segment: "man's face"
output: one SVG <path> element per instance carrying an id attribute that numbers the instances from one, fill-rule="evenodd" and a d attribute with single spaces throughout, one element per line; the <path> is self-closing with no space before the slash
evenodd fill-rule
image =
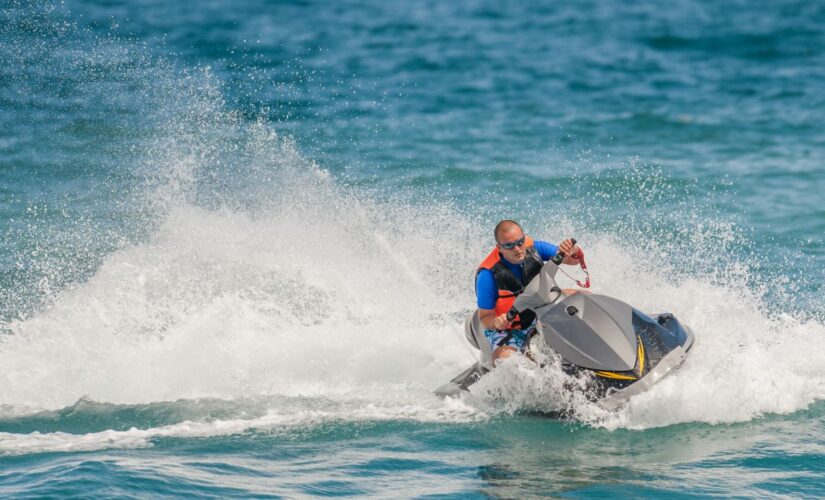
<path id="1" fill-rule="evenodd" d="M 516 226 L 513 226 L 499 233 L 498 247 L 500 252 L 505 259 L 513 263 L 521 263 L 524 259 L 526 255 L 524 247 L 524 235 L 522 230 Z M 508 249 L 503 246 L 509 243 L 518 242 L 521 241 L 521 245 L 515 245 L 512 249 Z"/>

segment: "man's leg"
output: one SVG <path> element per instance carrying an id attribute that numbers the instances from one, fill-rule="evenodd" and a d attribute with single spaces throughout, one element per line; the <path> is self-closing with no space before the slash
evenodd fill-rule
<path id="1" fill-rule="evenodd" d="M 493 350 L 492 357 L 494 367 L 500 359 L 505 359 L 509 357 L 519 351 L 513 347 L 509 346 L 502 346 Z"/>

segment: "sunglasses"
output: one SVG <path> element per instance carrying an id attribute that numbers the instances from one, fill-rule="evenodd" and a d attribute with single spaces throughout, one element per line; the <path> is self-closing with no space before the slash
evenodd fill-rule
<path id="1" fill-rule="evenodd" d="M 502 249 L 511 250 L 516 247 L 521 247 L 524 245 L 525 241 L 525 237 L 523 236 L 522 238 L 516 241 L 511 242 L 507 243 L 500 243 L 499 245 Z"/>

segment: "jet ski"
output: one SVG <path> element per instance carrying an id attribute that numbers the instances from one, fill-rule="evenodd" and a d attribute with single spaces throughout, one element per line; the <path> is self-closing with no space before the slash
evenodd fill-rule
<path id="1" fill-rule="evenodd" d="M 542 342 L 561 356 L 563 370 L 569 374 L 589 374 L 589 396 L 602 402 L 608 407 L 618 406 L 632 396 L 643 392 L 681 365 L 694 343 L 694 332 L 669 313 L 647 314 L 622 301 L 605 295 L 580 293 L 566 296 L 554 279 L 564 256 L 560 255 L 544 264 L 539 274 L 529 282 L 516 299 L 507 317 L 513 319 L 519 312 L 529 309 L 535 313 L 536 319 L 530 343 Z M 443 397 L 458 396 L 493 369 L 491 346 L 483 334 L 484 329 L 477 310 L 465 319 L 465 335 L 470 344 L 480 351 L 479 361 L 436 390 L 436 395 Z"/>

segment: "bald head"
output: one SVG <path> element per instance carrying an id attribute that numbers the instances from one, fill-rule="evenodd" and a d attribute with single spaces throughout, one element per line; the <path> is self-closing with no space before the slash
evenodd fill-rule
<path id="1" fill-rule="evenodd" d="M 524 233 L 519 223 L 513 220 L 506 219 L 499 222 L 495 227 L 494 232 L 494 236 L 496 243 L 500 243 L 502 235 L 509 233 L 516 229 L 517 229 L 519 233 Z"/>

